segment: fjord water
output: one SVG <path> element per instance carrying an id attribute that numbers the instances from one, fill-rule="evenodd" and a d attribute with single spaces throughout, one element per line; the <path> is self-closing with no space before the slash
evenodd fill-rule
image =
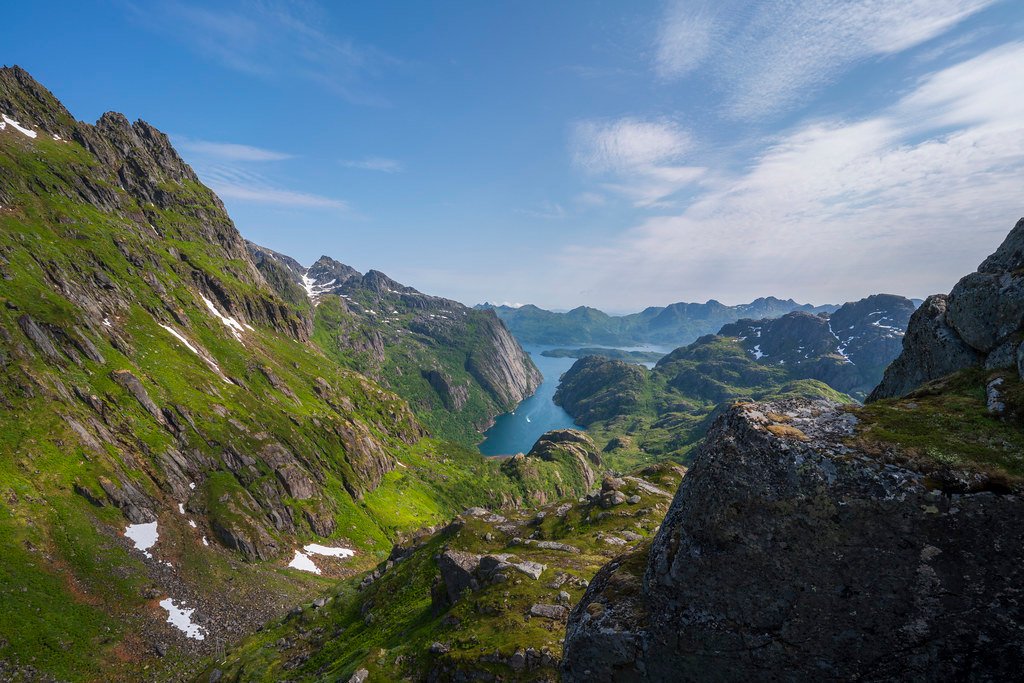
<path id="1" fill-rule="evenodd" d="M 485 439 L 479 446 L 480 453 L 487 456 L 509 455 L 528 452 L 539 437 L 546 432 L 555 429 L 581 429 L 569 414 L 552 400 L 562 374 L 572 366 L 576 358 L 554 358 L 542 356 L 541 351 L 558 348 L 573 348 L 572 344 L 557 345 L 523 345 L 542 374 L 543 380 L 536 393 L 520 403 L 514 411 L 498 416 L 493 426 L 484 433 Z M 667 353 L 668 349 L 650 346 L 625 348 L 624 350 L 663 350 Z M 650 368 L 654 363 L 644 363 Z"/>

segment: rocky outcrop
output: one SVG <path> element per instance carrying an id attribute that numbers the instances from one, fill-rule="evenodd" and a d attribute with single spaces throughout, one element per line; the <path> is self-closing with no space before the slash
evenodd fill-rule
<path id="1" fill-rule="evenodd" d="M 772 680 L 943 680 L 958 679 L 995 680 L 1014 677 L 1024 654 L 1024 510 L 1020 493 L 952 493 L 934 488 L 933 481 L 910 466 L 850 446 L 858 419 L 842 407 L 823 402 L 786 401 L 777 403 L 737 405 L 717 421 L 694 460 L 650 549 L 618 558 L 600 571 L 569 618 L 563 663 L 563 681 L 605 681 Z"/>
<path id="2" fill-rule="evenodd" d="M 901 354 L 887 370 L 881 383 L 870 396 L 869 400 L 902 396 L 925 383 L 965 368 L 981 366 L 991 369 L 1018 366 L 1019 372 L 1024 372 L 1024 248 L 1024 219 L 1020 219 L 996 252 L 983 262 L 977 271 L 962 278 L 947 296 L 937 295 L 928 298 L 911 320 Z"/>

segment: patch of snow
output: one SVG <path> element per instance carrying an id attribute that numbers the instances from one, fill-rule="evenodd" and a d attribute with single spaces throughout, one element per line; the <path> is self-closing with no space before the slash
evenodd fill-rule
<path id="1" fill-rule="evenodd" d="M 232 384 L 231 380 L 227 378 L 214 360 L 191 344 L 182 334 L 170 326 L 159 323 L 160 326 L 180 341 L 191 351 L 198 356 L 217 374 L 228 384 Z"/>
<path id="2" fill-rule="evenodd" d="M 11 125 L 16 130 L 30 138 L 36 138 L 38 133 L 24 127 L 18 122 L 12 119 L 5 114 L 1 116 L 4 124 Z M 1 131 L 7 126 L 3 124 L 0 128 Z"/>
<path id="3" fill-rule="evenodd" d="M 754 355 L 755 359 L 761 359 L 765 355 L 760 348 L 760 344 L 754 346 L 750 352 Z M 758 336 L 760 336 L 760 332 L 758 329 Z"/>
<path id="4" fill-rule="evenodd" d="M 183 515 L 186 514 L 185 511 L 184 507 L 182 503 L 178 503 L 178 507 L 179 513 Z"/>
<path id="5" fill-rule="evenodd" d="M 300 551 L 296 550 L 293 558 L 288 565 L 289 567 L 317 574 L 321 573 L 320 569 L 316 566 L 308 555 Z"/>
<path id="6" fill-rule="evenodd" d="M 191 351 L 197 355 L 201 355 L 197 348 L 192 345 L 183 335 L 173 328 L 167 325 L 161 323 L 160 326 L 180 341 Z"/>
<path id="7" fill-rule="evenodd" d="M 204 535 L 202 538 L 202 542 L 204 546 L 209 546 L 209 544 L 207 539 Z"/>
<path id="8" fill-rule="evenodd" d="M 852 360 L 847 356 L 846 351 L 849 342 L 853 340 L 852 336 L 844 343 L 839 338 L 832 329 L 830 321 L 827 326 L 832 336 L 838 341 L 837 351 L 843 358 L 845 363 L 854 364 Z"/>
<path id="9" fill-rule="evenodd" d="M 204 628 L 192 622 L 191 616 L 195 610 L 177 606 L 172 598 L 166 598 L 159 603 L 162 608 L 168 612 L 167 622 L 174 626 L 185 633 L 186 637 L 197 640 L 203 640 L 206 632 Z"/>
<path id="10" fill-rule="evenodd" d="M 309 277 L 308 270 L 301 276 L 300 283 L 305 290 L 310 300 L 316 305 L 320 296 L 325 293 L 337 282 L 336 278 L 329 281 L 323 284 L 318 284 L 314 279 Z"/>
<path id="11" fill-rule="evenodd" d="M 200 296 L 211 313 L 211 314 L 220 319 L 223 324 L 229 329 L 238 341 L 242 342 L 242 337 L 240 333 L 245 330 L 240 323 L 232 317 L 228 317 L 221 313 L 214 303 L 201 294 Z"/>
<path id="12" fill-rule="evenodd" d="M 188 519 L 188 523 L 191 528 L 196 529 L 197 527 L 195 521 L 190 519 L 189 521 Z"/>
<path id="13" fill-rule="evenodd" d="M 354 551 L 350 549 L 341 547 L 329 547 L 317 544 L 307 544 L 302 549 L 307 553 L 335 557 L 349 557 L 354 555 Z"/>
<path id="14" fill-rule="evenodd" d="M 190 482 L 189 484 L 189 488 L 192 490 L 193 490 L 197 487 L 196 486 L 195 482 Z"/>
<path id="15" fill-rule="evenodd" d="M 152 558 L 152 554 L 148 551 L 156 544 L 159 536 L 157 522 L 137 524 L 132 524 L 127 527 L 124 533 L 126 537 L 133 541 L 135 548 L 143 552 L 147 558 Z"/>
<path id="16" fill-rule="evenodd" d="M 112 325 L 109 319 L 110 318 L 104 318 L 103 323 L 103 325 L 108 327 L 112 327 Z"/>
<path id="17" fill-rule="evenodd" d="M 59 135 L 53 134 L 52 137 L 54 141 L 61 141 L 62 139 Z"/>

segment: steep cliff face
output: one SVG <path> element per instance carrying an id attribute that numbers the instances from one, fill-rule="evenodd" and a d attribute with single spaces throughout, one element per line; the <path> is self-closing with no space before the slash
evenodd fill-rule
<path id="1" fill-rule="evenodd" d="M 899 446 L 875 442 L 870 450 L 857 440 L 865 425 L 848 410 L 830 403 L 784 402 L 738 405 L 715 423 L 679 490 L 651 548 L 618 558 L 601 570 L 571 614 L 566 635 L 563 681 L 743 680 L 770 677 L 781 680 L 918 678 L 928 680 L 1013 677 L 1024 653 L 1024 562 L 1024 509 L 1019 481 L 994 493 L 969 472 L 947 472 L 945 488 L 916 468 Z"/>
<path id="2" fill-rule="evenodd" d="M 369 376 L 401 394 L 434 435 L 475 445 L 480 433 L 499 414 L 513 409 L 519 402 L 533 394 L 542 379 L 538 369 L 493 311 L 471 309 L 451 300 L 424 294 L 372 269 L 364 275 L 349 266 L 324 255 L 307 270 L 291 258 L 256 245 L 248 245 L 267 280 L 278 285 L 280 296 L 287 297 L 299 286 L 314 309 L 316 343 L 339 362 Z"/>
<path id="3" fill-rule="evenodd" d="M 886 371 L 884 379 L 871 395 L 869 400 L 900 396 L 927 382 L 966 368 L 984 366 L 987 370 L 1017 366 L 1019 373 L 1024 373 L 1024 249 L 1024 219 L 1020 219 L 998 249 L 980 265 L 978 271 L 962 278 L 948 295 L 930 296 L 912 318 L 902 353 Z"/>

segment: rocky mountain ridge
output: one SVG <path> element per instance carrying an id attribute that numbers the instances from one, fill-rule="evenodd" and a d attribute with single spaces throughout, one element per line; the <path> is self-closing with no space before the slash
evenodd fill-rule
<path id="1" fill-rule="evenodd" d="M 886 371 L 884 379 L 871 396 L 871 400 L 900 396 L 925 383 L 967 368 L 983 367 L 989 370 L 1015 366 L 1024 374 L 1024 278 L 1020 275 L 1024 266 L 1024 219 L 1020 219 L 997 250 L 982 263 L 976 272 L 963 277 L 948 295 L 935 295 L 928 297 L 912 318 L 902 353 Z"/>
<path id="2" fill-rule="evenodd" d="M 348 367 L 373 378 L 402 395 L 435 434 L 473 445 L 495 416 L 513 409 L 518 403 L 534 393 L 542 378 L 535 365 L 494 312 L 471 309 L 456 301 L 424 294 L 372 269 L 365 274 L 328 256 L 321 256 L 308 270 L 290 257 L 251 243 L 247 244 L 265 277 L 276 284 L 282 297 L 296 297 L 300 287 L 313 307 L 314 340 L 331 356 Z"/>

